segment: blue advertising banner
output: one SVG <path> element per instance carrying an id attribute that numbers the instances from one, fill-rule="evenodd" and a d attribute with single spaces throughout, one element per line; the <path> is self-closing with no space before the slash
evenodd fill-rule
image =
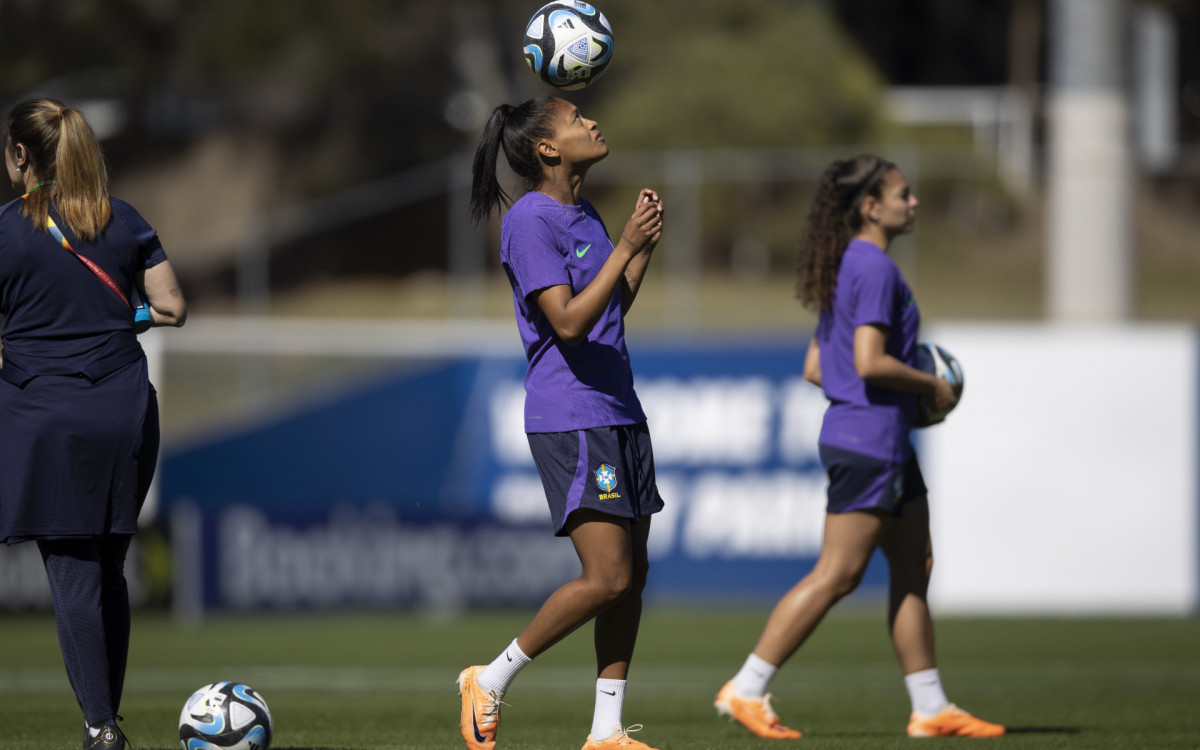
<path id="1" fill-rule="evenodd" d="M 536 603 L 580 570 L 570 543 L 552 536 L 545 499 L 522 429 L 524 359 L 515 357 L 478 356 L 423 361 L 256 427 L 167 453 L 163 462 L 161 493 L 176 555 L 176 595 L 184 607 L 201 610 L 412 606 L 469 607 Z M 815 451 L 825 402 L 820 391 L 800 379 L 806 338 L 758 341 L 630 342 L 637 390 L 649 418 L 660 489 L 668 508 L 653 518 L 649 599 L 723 601 L 777 598 L 810 569 L 819 550 L 823 523 L 825 478 Z M 886 568 L 877 558 L 867 572 L 864 588 L 886 583 Z"/>

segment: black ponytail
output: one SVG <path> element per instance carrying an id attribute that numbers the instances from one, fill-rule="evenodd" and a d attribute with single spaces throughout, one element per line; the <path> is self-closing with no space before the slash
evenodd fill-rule
<path id="1" fill-rule="evenodd" d="M 498 153 L 505 124 L 513 108 L 507 104 L 501 104 L 494 109 L 487 122 L 474 155 L 470 204 L 470 215 L 476 224 L 482 223 L 493 210 L 511 203 L 509 196 L 500 185 L 496 175 Z"/>
<path id="2" fill-rule="evenodd" d="M 508 163 L 521 182 L 522 193 L 536 189 L 542 178 L 542 163 L 536 153 L 534 146 L 537 140 L 552 137 L 554 132 L 554 119 L 559 99 L 552 96 L 542 96 L 527 101 L 515 107 L 503 103 L 494 109 L 484 129 L 473 160 L 470 214 L 476 224 L 482 223 L 495 210 L 511 204 L 512 199 L 499 183 L 496 172 L 499 147 L 503 147 Z"/>

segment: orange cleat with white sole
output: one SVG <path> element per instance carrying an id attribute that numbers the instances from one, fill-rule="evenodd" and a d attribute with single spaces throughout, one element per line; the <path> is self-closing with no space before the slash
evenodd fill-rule
<path id="1" fill-rule="evenodd" d="M 979 738 L 1004 736 L 1006 730 L 1002 725 L 991 723 L 975 717 L 951 703 L 937 715 L 928 718 L 913 711 L 907 729 L 907 734 L 911 737 L 937 737 L 950 736 Z"/>
<path id="2" fill-rule="evenodd" d="M 460 727 L 462 736 L 469 750 L 494 750 L 500 721 L 500 695 L 493 691 L 487 691 L 480 688 L 477 683 L 477 679 L 484 666 L 472 666 L 462 671 L 457 680 L 461 701 Z"/>
<path id="3" fill-rule="evenodd" d="M 714 704 L 719 714 L 727 716 L 741 724 L 758 737 L 776 739 L 799 739 L 802 733 L 782 725 L 780 719 L 770 706 L 771 695 L 767 694 L 761 698 L 744 698 L 735 694 L 731 680 L 723 686 L 717 695 Z"/>
<path id="4" fill-rule="evenodd" d="M 628 733 L 639 731 L 643 728 L 640 723 L 626 728 L 614 726 L 612 735 L 603 740 L 596 740 L 590 733 L 582 749 L 583 750 L 656 750 L 642 742 L 630 738 Z"/>

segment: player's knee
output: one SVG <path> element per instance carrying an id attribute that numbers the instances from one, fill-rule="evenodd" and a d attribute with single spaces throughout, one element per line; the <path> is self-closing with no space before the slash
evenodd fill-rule
<path id="1" fill-rule="evenodd" d="M 820 582 L 835 599 L 840 599 L 852 593 L 859 586 L 866 568 L 856 567 L 838 567 L 825 570 Z"/>
<path id="2" fill-rule="evenodd" d="M 864 571 L 860 570 L 848 572 L 837 579 L 835 586 L 834 593 L 839 599 L 848 595 L 857 589 L 861 582 Z"/>
<path id="3" fill-rule="evenodd" d="M 602 592 L 603 602 L 606 604 L 611 604 L 625 598 L 631 592 L 632 588 L 631 580 L 628 578 L 620 578 L 610 580 L 608 585 L 603 588 Z"/>
<path id="4" fill-rule="evenodd" d="M 633 588 L 634 579 L 632 571 L 627 567 L 609 569 L 602 574 L 584 577 L 592 590 L 595 598 L 600 604 L 605 605 L 613 603 L 625 597 Z"/>

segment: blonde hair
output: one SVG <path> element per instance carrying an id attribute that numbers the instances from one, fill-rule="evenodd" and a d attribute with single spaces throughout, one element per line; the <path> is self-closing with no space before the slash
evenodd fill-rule
<path id="1" fill-rule="evenodd" d="M 18 144 L 25 146 L 28 161 L 44 186 L 29 193 L 22 207 L 22 214 L 31 219 L 37 229 L 46 230 L 50 203 L 54 202 L 65 223 L 76 236 L 86 241 L 93 241 L 111 221 L 111 208 L 108 198 L 108 176 L 104 158 L 93 131 L 81 113 L 49 98 L 36 98 L 23 101 L 14 107 L 4 127 L 6 150 L 15 149 Z"/>

